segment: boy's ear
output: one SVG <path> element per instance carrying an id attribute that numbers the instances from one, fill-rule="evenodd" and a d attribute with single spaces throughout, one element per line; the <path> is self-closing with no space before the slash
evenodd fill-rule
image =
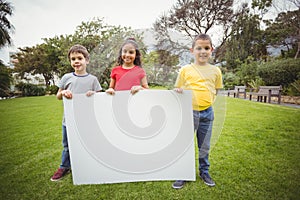
<path id="1" fill-rule="evenodd" d="M 193 53 L 193 48 L 190 48 L 190 53 Z"/>

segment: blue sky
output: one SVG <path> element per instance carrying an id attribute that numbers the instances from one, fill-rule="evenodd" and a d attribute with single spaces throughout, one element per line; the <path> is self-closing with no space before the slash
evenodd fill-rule
<path id="1" fill-rule="evenodd" d="M 7 48 L 2 48 L 0 51 L 0 59 L 7 63 L 9 59 L 8 52 L 16 50 L 19 47 L 33 46 L 42 43 L 42 38 L 51 38 L 57 35 L 62 35 L 74 33 L 76 26 L 80 25 L 83 21 L 89 21 L 96 17 L 103 18 L 105 23 L 112 25 L 119 25 L 134 28 L 132 29 L 145 28 L 151 28 L 156 19 L 165 12 L 167 12 L 176 2 L 176 0 L 129 0 L 125 1 L 117 0 L 44 0 L 8 0 L 14 7 L 14 13 L 10 20 L 15 28 L 15 32 L 12 36 L 14 46 Z"/>

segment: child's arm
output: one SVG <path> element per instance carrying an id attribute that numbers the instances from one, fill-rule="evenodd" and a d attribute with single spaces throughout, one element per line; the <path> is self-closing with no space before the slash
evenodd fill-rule
<path id="1" fill-rule="evenodd" d="M 114 86 L 115 88 L 115 79 L 111 78 L 110 82 L 109 89 L 108 88 L 105 92 L 109 94 L 114 95 L 115 93 Z"/>
<path id="2" fill-rule="evenodd" d="M 59 89 L 56 95 L 56 96 L 58 100 L 62 100 L 63 96 L 69 99 L 73 98 L 72 97 L 72 92 L 69 90 L 67 90 Z"/>
<path id="3" fill-rule="evenodd" d="M 146 76 L 144 76 L 141 81 L 142 88 L 145 89 L 149 89 L 149 88 Z"/>
<path id="4" fill-rule="evenodd" d="M 138 92 L 139 90 L 148 89 L 149 89 L 149 86 L 148 85 L 146 76 L 144 76 L 141 80 L 141 87 L 140 85 L 134 86 L 132 86 L 131 91 L 132 94 L 134 94 Z"/>

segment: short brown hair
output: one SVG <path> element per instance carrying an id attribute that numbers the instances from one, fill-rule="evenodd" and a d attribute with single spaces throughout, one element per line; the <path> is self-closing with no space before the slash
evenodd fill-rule
<path id="1" fill-rule="evenodd" d="M 206 34 L 200 34 L 195 36 L 193 41 L 192 43 L 192 47 L 193 49 L 197 40 L 209 40 L 210 42 L 211 48 L 212 46 L 212 40 L 210 36 Z"/>
<path id="2" fill-rule="evenodd" d="M 68 58 L 70 62 L 70 54 L 73 53 L 79 53 L 83 54 L 83 55 L 87 61 L 88 59 L 89 61 L 89 54 L 87 50 L 84 46 L 77 44 L 73 46 L 69 49 L 68 54 Z"/>

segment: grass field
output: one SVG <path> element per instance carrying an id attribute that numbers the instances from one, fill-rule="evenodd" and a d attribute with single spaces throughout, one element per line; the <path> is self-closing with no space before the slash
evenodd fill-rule
<path id="1" fill-rule="evenodd" d="M 253 102 L 231 98 L 226 98 L 226 117 L 222 133 L 213 147 L 210 156 L 211 167 L 210 172 L 216 183 L 216 187 L 211 188 L 206 186 L 199 178 L 194 182 L 189 182 L 182 190 L 175 190 L 171 188 L 172 181 L 158 181 L 96 185 L 73 185 L 71 174 L 59 182 L 51 182 L 50 178 L 60 163 L 61 148 L 61 124 L 63 108 L 62 101 L 56 100 L 55 96 L 46 96 L 44 97 L 35 97 L 19 98 L 0 101 L 0 161 L 0 199 L 6 200 L 35 199 L 149 199 L 241 199 L 300 199 L 300 109 L 268 104 Z"/>

